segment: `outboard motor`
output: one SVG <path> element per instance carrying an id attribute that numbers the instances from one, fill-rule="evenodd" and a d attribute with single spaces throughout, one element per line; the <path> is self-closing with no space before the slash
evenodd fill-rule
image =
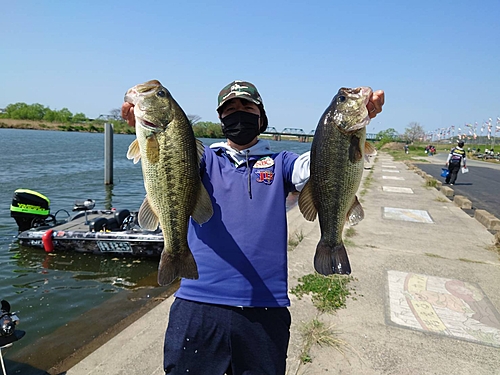
<path id="1" fill-rule="evenodd" d="M 44 221 L 50 214 L 50 200 L 42 194 L 32 190 L 24 189 L 17 189 L 14 193 L 10 209 L 11 215 L 16 221 L 20 232 L 27 230 L 33 227 L 37 221 Z"/>

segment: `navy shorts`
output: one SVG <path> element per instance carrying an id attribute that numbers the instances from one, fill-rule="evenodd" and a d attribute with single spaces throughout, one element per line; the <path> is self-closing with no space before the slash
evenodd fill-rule
<path id="1" fill-rule="evenodd" d="M 190 301 L 176 298 L 171 308 L 168 326 L 165 337 L 164 352 L 164 368 L 166 374 L 177 374 L 216 375 L 263 374 L 276 375 L 285 374 L 286 364 L 286 357 L 290 335 L 291 316 L 287 308 L 243 308 L 209 304 Z"/>

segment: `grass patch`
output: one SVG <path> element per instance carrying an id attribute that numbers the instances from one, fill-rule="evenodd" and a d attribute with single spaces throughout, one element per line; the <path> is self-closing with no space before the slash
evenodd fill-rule
<path id="1" fill-rule="evenodd" d="M 498 242 L 496 242 L 490 246 L 487 246 L 486 249 L 490 251 L 495 252 L 500 256 L 500 241 Z"/>
<path id="2" fill-rule="evenodd" d="M 356 231 L 355 228 L 351 227 L 350 227 L 345 230 L 345 237 L 350 238 L 355 236 L 356 235 Z"/>
<path id="3" fill-rule="evenodd" d="M 339 275 L 335 275 L 324 276 L 317 273 L 305 275 L 297 280 L 301 283 L 290 291 L 300 299 L 301 299 L 303 295 L 311 293 L 313 305 L 321 312 L 331 313 L 341 308 L 345 308 L 347 299 L 351 294 L 351 290 L 348 286 L 350 281 L 355 280 L 352 276 Z M 356 294 L 354 290 L 352 294 Z"/>
<path id="4" fill-rule="evenodd" d="M 430 180 L 426 180 L 426 185 L 427 187 L 431 187 L 435 188 L 437 185 L 437 180 L 435 179 L 428 179 Z"/>
<path id="5" fill-rule="evenodd" d="M 348 238 L 344 238 L 343 242 L 346 247 L 354 247 L 356 246 L 354 242 L 353 240 L 352 242 L 352 240 Z"/>
<path id="6" fill-rule="evenodd" d="M 345 354 L 342 348 L 346 346 L 346 342 L 338 337 L 338 331 L 333 330 L 332 327 L 326 327 L 323 323 L 316 319 L 314 319 L 302 327 L 302 335 L 304 346 L 300 358 L 301 363 L 304 364 L 311 363 L 312 359 L 310 354 L 310 350 L 313 345 L 326 346 L 332 347 L 339 351 L 341 354 Z"/>
<path id="7" fill-rule="evenodd" d="M 365 178 L 363 181 L 362 185 L 363 189 L 359 192 L 359 195 L 362 196 L 366 195 L 367 191 L 373 182 L 373 176 L 372 178 L 373 172 L 374 172 L 372 168 L 369 173 Z"/>
<path id="8" fill-rule="evenodd" d="M 295 249 L 305 237 L 301 229 L 299 232 L 294 232 L 292 236 L 289 238 L 288 243 L 288 251 L 291 251 Z"/>

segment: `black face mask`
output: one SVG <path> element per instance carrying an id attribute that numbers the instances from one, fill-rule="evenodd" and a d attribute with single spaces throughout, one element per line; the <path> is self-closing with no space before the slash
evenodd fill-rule
<path id="1" fill-rule="evenodd" d="M 236 144 L 241 145 L 245 145 L 251 142 L 254 138 L 260 134 L 259 129 L 259 120 L 260 116 L 258 115 L 243 111 L 236 111 L 221 119 L 222 125 L 222 129 L 224 136 Z"/>

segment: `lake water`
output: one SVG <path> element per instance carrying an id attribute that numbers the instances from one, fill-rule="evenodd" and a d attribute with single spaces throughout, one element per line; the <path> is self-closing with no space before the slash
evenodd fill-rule
<path id="1" fill-rule="evenodd" d="M 39 374 L 39 369 L 47 369 L 63 357 L 74 350 L 71 338 L 78 332 L 78 342 L 87 342 L 104 330 L 106 324 L 114 324 L 146 304 L 151 299 L 169 292 L 167 287 L 158 287 L 156 283 L 157 260 L 120 258 L 74 253 L 45 254 L 43 250 L 20 247 L 16 242 L 17 225 L 10 215 L 10 206 L 14 191 L 19 188 L 35 190 L 49 197 L 52 215 L 61 209 L 70 211 L 75 200 L 92 199 L 96 201 L 96 208 L 114 207 L 138 210 L 145 194 L 140 163 L 135 165 L 125 157 L 129 145 L 136 137 L 132 135 L 114 134 L 114 185 L 104 186 L 104 134 L 6 129 L 0 129 L 0 253 L 0 299 L 7 299 L 20 317 L 19 328 L 28 333 L 5 352 L 8 373 Z M 311 144 L 288 141 L 275 142 L 270 140 L 272 151 L 287 150 L 302 153 L 309 150 Z M 106 312 L 107 319 L 102 319 L 101 327 L 94 321 L 88 321 L 87 316 L 94 316 L 91 311 Z M 221 140 L 202 139 L 206 145 Z"/>

